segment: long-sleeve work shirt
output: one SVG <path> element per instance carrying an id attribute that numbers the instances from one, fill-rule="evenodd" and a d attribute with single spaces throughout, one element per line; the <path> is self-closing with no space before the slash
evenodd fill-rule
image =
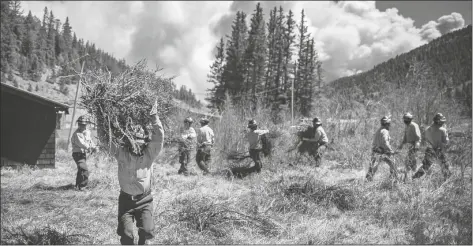
<path id="1" fill-rule="evenodd" d="M 392 148 L 390 144 L 390 135 L 388 130 L 383 128 L 380 128 L 375 134 L 372 145 L 373 149 L 379 149 L 383 152 L 387 153 L 391 153 L 393 152 Z"/>
<path id="2" fill-rule="evenodd" d="M 250 149 L 261 149 L 262 147 L 261 140 L 260 142 L 261 136 L 261 135 L 265 134 L 269 132 L 269 130 L 260 130 L 256 129 L 258 130 L 251 131 L 246 134 L 246 139 L 248 140 Z"/>
<path id="3" fill-rule="evenodd" d="M 447 145 L 449 141 L 449 139 L 447 131 L 445 127 L 440 127 L 436 125 L 430 125 L 425 131 L 425 138 L 427 142 L 432 148 L 437 149 L 441 149 L 445 148 L 445 145 Z"/>
<path id="4" fill-rule="evenodd" d="M 212 129 L 207 125 L 204 126 L 198 129 L 197 140 L 198 145 L 199 147 L 203 147 L 205 145 L 213 145 L 214 143 L 214 133 Z"/>
<path id="5" fill-rule="evenodd" d="M 77 152 L 84 153 L 90 148 L 95 147 L 91 137 L 91 132 L 87 129 L 81 132 L 78 128 L 73 134 L 71 138 L 72 152 Z"/>
<path id="6" fill-rule="evenodd" d="M 421 139 L 421 134 L 419 126 L 416 123 L 412 122 L 410 124 L 406 125 L 403 139 L 401 144 L 411 143 L 413 144 L 420 143 Z"/>
<path id="7" fill-rule="evenodd" d="M 132 155 L 128 149 L 114 145 L 111 146 L 111 153 L 116 159 L 118 163 L 118 176 L 120 188 L 126 193 L 130 195 L 138 195 L 148 191 L 151 187 L 151 178 L 153 167 L 153 162 L 159 154 L 163 147 L 164 132 L 162 124 L 157 115 L 155 115 L 152 123 L 153 127 L 151 133 L 151 140 L 145 148 L 142 156 Z"/>

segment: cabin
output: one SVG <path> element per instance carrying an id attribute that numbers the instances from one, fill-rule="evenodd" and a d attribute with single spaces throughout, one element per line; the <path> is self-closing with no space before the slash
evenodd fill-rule
<path id="1" fill-rule="evenodd" d="M 56 140 L 55 134 L 64 114 L 69 114 L 68 110 L 69 106 L 26 91 L 3 83 L 1 83 L 1 166 L 14 166 L 26 164 L 42 168 L 55 168 L 55 162 Z"/>

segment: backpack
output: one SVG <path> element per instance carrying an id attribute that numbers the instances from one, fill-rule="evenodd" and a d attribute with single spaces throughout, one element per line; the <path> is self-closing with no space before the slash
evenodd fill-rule
<path id="1" fill-rule="evenodd" d="M 267 134 L 262 134 L 260 138 L 262 146 L 262 151 L 265 157 L 267 157 L 271 155 L 272 149 L 272 143 Z"/>

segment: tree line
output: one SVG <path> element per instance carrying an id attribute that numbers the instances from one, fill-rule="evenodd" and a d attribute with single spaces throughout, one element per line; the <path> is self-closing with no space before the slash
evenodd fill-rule
<path id="1" fill-rule="evenodd" d="M 471 61 L 472 49 L 472 26 L 470 25 L 461 29 L 446 34 L 428 43 L 406 53 L 397 56 L 377 65 L 372 69 L 362 73 L 338 79 L 327 85 L 326 91 L 333 91 L 329 94 L 339 93 L 352 94 L 356 91 L 359 99 L 372 99 L 377 100 L 382 94 L 391 93 L 385 89 L 387 88 L 385 83 L 393 84 L 398 89 L 406 87 L 410 84 L 415 83 L 424 83 L 423 86 L 431 87 L 435 87 L 443 91 L 451 91 L 458 97 L 466 100 L 466 104 L 470 104 L 471 109 L 471 90 L 462 93 L 465 82 L 471 84 L 472 65 Z M 419 62 L 428 67 L 428 78 L 422 81 L 413 79 L 413 75 L 418 72 L 416 66 Z"/>
<path id="2" fill-rule="evenodd" d="M 206 99 L 209 103 L 209 108 L 220 111 L 224 109 L 227 97 L 233 103 L 249 102 L 253 111 L 259 107 L 279 109 L 291 98 L 292 84 L 294 84 L 294 110 L 305 116 L 310 114 L 316 89 L 322 85 L 323 77 L 321 66 L 315 46 L 315 40 L 308 31 L 304 10 L 302 10 L 299 24 L 295 21 L 293 12 L 290 10 L 286 13 L 282 7 L 271 9 L 269 15 L 269 19 L 266 24 L 262 7 L 258 2 L 250 20 L 250 27 L 246 24 L 247 14 L 242 11 L 238 11 L 232 24 L 231 34 L 221 38 L 216 48 L 215 60 L 211 66 L 207 81 L 213 85 Z"/>
<path id="3" fill-rule="evenodd" d="M 41 19 L 32 15 L 31 11 L 25 16 L 22 11 L 20 1 L 1 1 L 0 20 L 2 24 L 0 32 L 1 39 L 0 69 L 2 73 L 2 81 L 7 80 L 7 74 L 11 81 L 13 71 L 17 71 L 22 78 L 38 82 L 48 68 L 53 72 L 46 81 L 52 83 L 58 82 L 62 92 L 67 94 L 67 84 L 75 84 L 80 79 L 76 76 L 68 76 L 80 72 L 82 61 L 87 60 L 84 65 L 84 72 L 99 69 L 108 70 L 112 75 L 117 75 L 130 68 L 123 59 L 118 60 L 112 55 L 96 47 L 93 43 L 77 37 L 70 24 L 68 16 L 63 22 L 54 15 L 53 11 L 45 7 Z M 173 82 L 173 94 L 176 98 L 190 104 L 201 105 L 192 92 L 188 93 L 184 96 Z M 29 92 L 34 90 L 30 87 Z"/>

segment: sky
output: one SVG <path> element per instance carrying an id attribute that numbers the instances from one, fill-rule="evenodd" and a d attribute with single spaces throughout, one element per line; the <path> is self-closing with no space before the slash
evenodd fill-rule
<path id="1" fill-rule="evenodd" d="M 99 48 L 119 59 L 124 58 L 128 64 L 134 64 L 142 59 L 147 59 L 150 67 L 158 66 L 164 68 L 163 73 L 170 76 L 178 75 L 174 80 L 178 86 L 185 85 L 193 91 L 201 101 L 205 98 L 206 90 L 212 85 L 207 82 L 207 75 L 214 58 L 215 47 L 220 38 L 231 33 L 231 24 L 238 9 L 246 12 L 250 16 L 255 8 L 257 2 L 249 1 L 188 1 L 184 2 L 174 1 L 25 1 L 21 3 L 26 15 L 28 11 L 42 19 L 44 7 L 48 7 L 63 23 L 68 16 L 73 30 L 79 38 L 93 42 Z M 472 12 L 471 1 L 324 1 L 263 1 L 261 3 L 266 19 L 271 8 L 282 6 L 285 11 L 292 10 L 298 22 L 303 8 L 308 19 L 309 31 L 315 40 L 317 50 L 327 81 L 365 71 L 399 54 L 407 52 L 449 32 L 471 24 Z"/>

